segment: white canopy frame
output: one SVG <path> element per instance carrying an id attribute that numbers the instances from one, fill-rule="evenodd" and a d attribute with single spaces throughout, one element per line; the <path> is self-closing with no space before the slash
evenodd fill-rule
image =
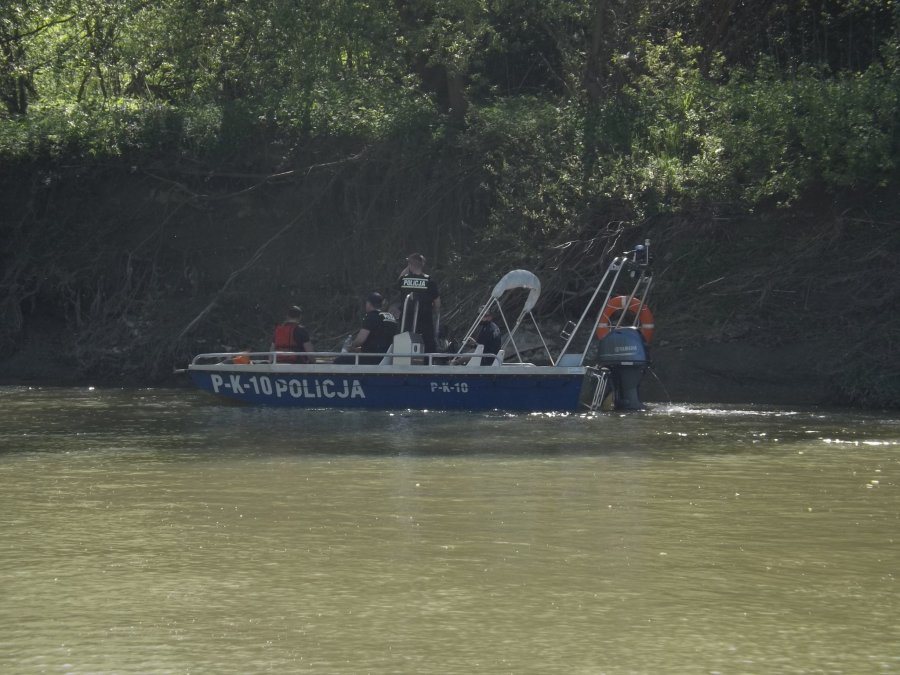
<path id="1" fill-rule="evenodd" d="M 509 272 L 503 276 L 493 288 L 488 299 L 482 306 L 473 324 L 466 333 L 458 353 L 462 353 L 468 339 L 474 335 L 485 314 L 490 310 L 496 308 L 495 314 L 500 318 L 507 334 L 502 346 L 511 344 L 515 352 L 515 356 L 519 363 L 524 363 L 515 339 L 515 335 L 526 316 L 531 318 L 544 349 L 551 363 L 555 365 L 553 358 L 532 311 L 540 296 L 541 290 L 541 283 L 537 276 L 528 270 L 518 269 Z M 528 290 L 528 295 L 511 329 L 502 307 L 501 300 L 506 293 L 518 289 Z"/>

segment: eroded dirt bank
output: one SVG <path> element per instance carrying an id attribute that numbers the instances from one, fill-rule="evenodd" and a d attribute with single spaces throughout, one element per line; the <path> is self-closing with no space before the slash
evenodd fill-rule
<path id="1" fill-rule="evenodd" d="M 171 374 L 197 352 L 267 347 L 272 327 L 288 304 L 302 304 L 317 347 L 331 350 L 358 324 L 362 297 L 372 289 L 388 292 L 407 252 L 422 249 L 443 289 L 445 322 L 458 333 L 464 330 L 476 306 L 504 270 L 522 266 L 537 272 L 546 286 L 538 313 L 557 326 L 581 312 L 583 293 L 603 265 L 603 243 L 615 251 L 650 237 L 656 253 L 656 282 L 651 302 L 658 327 L 653 353 L 655 377 L 645 379 L 647 401 L 756 402 L 791 405 L 826 404 L 890 407 L 900 405 L 898 281 L 893 270 L 900 255 L 894 205 L 883 200 L 845 205 L 825 196 L 765 215 L 724 216 L 704 210 L 691 217 L 655 217 L 632 229 L 584 226 L 564 250 L 548 243 L 532 256 L 485 246 L 472 220 L 479 207 L 470 185 L 436 195 L 411 193 L 401 187 L 372 189 L 373 177 L 308 176 L 301 182 L 256 180 L 248 190 L 245 177 L 181 175 L 164 179 L 149 170 L 115 168 L 48 172 L 6 181 L 4 233 L 0 381 L 6 384 L 148 386 L 185 383 Z"/>

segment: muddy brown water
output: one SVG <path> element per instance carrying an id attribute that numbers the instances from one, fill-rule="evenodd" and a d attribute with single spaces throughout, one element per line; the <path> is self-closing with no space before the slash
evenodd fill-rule
<path id="1" fill-rule="evenodd" d="M 224 406 L 194 391 L 0 387 L 0 673 L 879 673 L 900 672 L 900 420 L 895 414 L 708 404 L 658 405 L 641 414 L 534 415 L 305 411 Z"/>

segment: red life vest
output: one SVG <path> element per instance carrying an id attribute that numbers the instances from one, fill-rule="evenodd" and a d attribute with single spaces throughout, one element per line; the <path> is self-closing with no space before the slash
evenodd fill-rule
<path id="1" fill-rule="evenodd" d="M 290 322 L 291 323 L 283 323 L 276 326 L 274 336 L 274 345 L 276 351 L 290 351 L 294 350 L 296 346 L 294 333 L 295 329 L 298 324 Z"/>
<path id="2" fill-rule="evenodd" d="M 290 322 L 280 324 L 275 328 L 274 339 L 274 351 L 303 351 L 303 345 L 298 345 L 295 340 L 295 330 L 298 325 L 297 323 Z M 281 355 L 277 357 L 277 362 L 284 363 L 308 363 L 308 358 L 302 357 Z"/>

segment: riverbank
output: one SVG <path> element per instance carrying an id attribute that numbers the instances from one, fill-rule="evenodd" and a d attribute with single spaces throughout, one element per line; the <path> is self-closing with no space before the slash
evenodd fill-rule
<path id="1" fill-rule="evenodd" d="M 825 404 L 847 404 L 835 396 L 833 382 L 829 380 L 829 369 L 835 365 L 829 361 L 828 347 L 796 343 L 768 347 L 741 340 L 711 342 L 697 331 L 669 329 L 666 311 L 655 307 L 658 339 L 652 350 L 653 365 L 642 384 L 642 396 L 646 402 L 727 403 L 759 403 L 803 406 Z M 189 386 L 186 376 L 172 371 L 187 364 L 188 354 L 183 362 L 173 362 L 169 371 L 160 368 L 152 377 L 146 365 L 122 367 L 118 373 L 97 371 L 85 374 L 64 339 L 66 328 L 62 322 L 35 319 L 27 322 L 21 345 L 13 354 L 0 361 L 0 384 L 21 384 L 35 386 L 105 386 L 128 387 L 157 386 Z M 224 349 L 230 345 L 220 345 L 215 348 Z"/>
<path id="2" fill-rule="evenodd" d="M 581 313 L 588 289 L 611 257 L 649 237 L 658 256 L 652 304 L 659 325 L 653 353 L 674 398 L 820 401 L 867 408 L 900 407 L 900 189 L 900 14 L 895 3 L 880 0 L 863 3 L 731 3 L 724 14 L 681 2 L 656 12 L 636 3 L 389 3 L 364 3 L 357 12 L 311 12 L 301 6 L 238 2 L 234 11 L 167 3 L 93 8 L 73 23 L 67 2 L 0 14 L 0 128 L 0 380 L 156 385 L 199 352 L 268 348 L 272 329 L 291 305 L 301 304 L 316 346 L 331 349 L 359 325 L 363 298 L 375 289 L 390 296 L 407 253 L 422 252 L 442 289 L 444 325 L 459 332 L 488 286 L 509 269 L 527 268 L 543 280 L 539 318 L 562 326 Z"/>
<path id="3" fill-rule="evenodd" d="M 179 384 L 172 373 L 200 352 L 268 348 L 272 329 L 288 305 L 301 304 L 316 347 L 336 350 L 345 336 L 358 328 L 364 295 L 375 289 L 389 294 L 406 252 L 424 250 L 444 300 L 442 322 L 455 333 L 465 330 L 478 304 L 502 272 L 522 266 L 536 272 L 545 286 L 536 312 L 545 322 L 560 325 L 580 314 L 588 289 L 605 266 L 605 258 L 650 237 L 655 253 L 655 282 L 650 301 L 658 326 L 652 353 L 655 375 L 644 380 L 647 401 L 707 401 L 835 405 L 880 408 L 900 407 L 900 314 L 897 310 L 900 287 L 892 262 L 900 258 L 900 235 L 892 219 L 900 210 L 896 195 L 824 196 L 757 213 L 723 216 L 720 209 L 701 209 L 691 216 L 657 214 L 639 226 L 572 229 L 536 242 L 512 231 L 487 237 L 461 219 L 474 198 L 466 185 L 440 199 L 442 205 L 456 204 L 457 212 L 441 211 L 427 227 L 415 228 L 411 217 L 399 226 L 382 214 L 358 223 L 359 210 L 334 211 L 334 200 L 357 188 L 350 178 L 335 184 L 334 177 L 259 184 L 251 191 L 235 191 L 232 180 L 194 177 L 173 185 L 145 172 L 98 167 L 54 170 L 40 183 L 40 173 L 7 179 L 6 202 L 20 220 L 6 240 L 0 383 L 154 386 Z M 416 209 L 422 208 L 420 195 L 412 197 Z"/>

